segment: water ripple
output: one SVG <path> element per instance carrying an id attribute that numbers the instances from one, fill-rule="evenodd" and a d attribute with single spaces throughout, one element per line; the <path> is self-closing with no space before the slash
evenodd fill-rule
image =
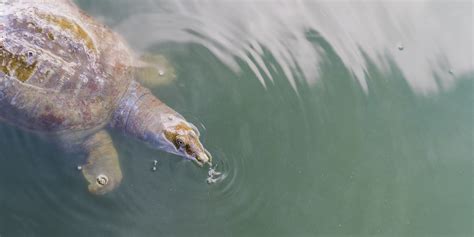
<path id="1" fill-rule="evenodd" d="M 295 79 L 291 70 L 300 69 L 309 85 L 317 82 L 319 71 L 318 65 L 324 56 L 320 47 L 312 43 L 306 35 L 309 29 L 319 32 L 329 43 L 344 63 L 354 74 L 363 88 L 367 89 L 365 74 L 367 70 L 367 57 L 385 71 L 390 71 L 390 60 L 394 60 L 405 76 L 413 89 L 422 93 L 431 92 L 450 87 L 453 83 L 451 72 L 465 73 L 474 70 L 471 57 L 474 53 L 472 46 L 472 6 L 467 2 L 456 4 L 445 2 L 428 1 L 399 4 L 392 1 L 366 2 L 361 1 L 345 4 L 340 4 L 324 1 L 261 1 L 249 2 L 209 1 L 205 2 L 199 1 L 180 0 L 176 1 L 163 1 L 168 11 L 155 14 L 151 12 L 130 15 L 116 27 L 137 48 L 143 50 L 158 42 L 196 42 L 208 48 L 221 60 L 236 71 L 241 71 L 235 59 L 240 58 L 248 64 L 262 84 L 266 86 L 265 77 L 272 78 L 262 59 L 262 48 L 258 45 L 264 45 L 275 57 L 292 86 L 296 90 Z M 405 49 L 402 53 L 397 48 L 401 42 Z M 439 76 L 441 83 L 433 79 L 433 73 Z"/>

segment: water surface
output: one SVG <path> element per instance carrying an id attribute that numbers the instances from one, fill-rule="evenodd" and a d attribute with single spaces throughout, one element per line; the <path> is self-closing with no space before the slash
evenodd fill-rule
<path id="1" fill-rule="evenodd" d="M 473 126 L 474 82 L 472 18 L 473 5 L 470 1 L 444 2 L 409 2 L 245 1 L 173 1 L 77 0 L 81 8 L 122 34 L 137 53 L 158 53 L 166 56 L 175 68 L 177 79 L 170 84 L 153 90 L 158 97 L 200 127 L 203 138 L 225 178 L 212 185 L 206 184 L 207 172 L 176 156 L 153 150 L 115 131 L 113 138 L 119 152 L 124 176 L 123 184 L 114 192 L 104 196 L 95 196 L 87 193 L 86 182 L 76 168 L 80 157 L 63 152 L 52 143 L 6 125 L 0 125 L 0 236 L 355 236 L 472 236 L 474 221 L 473 190 Z M 154 159 L 159 161 L 157 172 L 150 172 Z"/>

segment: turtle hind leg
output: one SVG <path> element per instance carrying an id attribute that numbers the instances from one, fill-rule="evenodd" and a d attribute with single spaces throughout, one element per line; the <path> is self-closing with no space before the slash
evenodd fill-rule
<path id="1" fill-rule="evenodd" d="M 122 172 L 118 158 L 118 154 L 113 144 L 111 137 L 104 129 L 87 138 L 82 147 L 87 155 L 87 162 L 82 168 L 82 172 L 85 178 L 89 183 L 88 188 L 91 193 L 101 195 L 111 191 L 118 187 L 122 179 Z"/>
<path id="2" fill-rule="evenodd" d="M 158 54 L 145 54 L 140 57 L 139 61 L 136 66 L 136 80 L 146 87 L 150 89 L 156 88 L 160 86 L 167 85 L 176 79 L 175 69 L 171 64 L 166 58 L 165 56 Z"/>

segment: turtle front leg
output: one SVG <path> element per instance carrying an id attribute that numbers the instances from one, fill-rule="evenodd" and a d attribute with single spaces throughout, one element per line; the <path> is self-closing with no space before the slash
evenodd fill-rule
<path id="1" fill-rule="evenodd" d="M 87 163 L 82 168 L 82 172 L 84 176 L 89 183 L 88 188 L 91 193 L 101 195 L 109 192 L 116 188 L 121 182 L 122 178 L 122 174 L 118 158 L 118 154 L 113 144 L 113 142 L 109 134 L 104 129 L 87 138 L 82 147 L 87 155 Z"/>
<path id="2" fill-rule="evenodd" d="M 157 87 L 170 84 L 176 77 L 175 70 L 171 63 L 167 60 L 165 56 L 158 54 L 145 54 L 140 57 L 135 66 L 136 71 L 135 79 L 147 88 L 152 89 L 157 88 Z"/>

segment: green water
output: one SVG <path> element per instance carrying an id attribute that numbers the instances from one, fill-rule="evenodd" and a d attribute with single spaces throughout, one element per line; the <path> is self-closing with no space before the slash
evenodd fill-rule
<path id="1" fill-rule="evenodd" d="M 153 150 L 116 132 L 112 135 L 119 152 L 124 175 L 123 183 L 117 191 L 105 196 L 93 196 L 87 192 L 85 181 L 75 169 L 80 158 L 64 152 L 51 143 L 7 125 L 0 125 L 0 237 L 21 236 L 472 236 L 474 222 L 473 189 L 474 73 L 454 74 L 454 87 L 425 95 L 414 92 L 394 62 L 388 71 L 382 71 L 369 59 L 366 75 L 368 90 L 363 89 L 327 41 L 314 32 L 309 32 L 307 38 L 313 45 L 323 47 L 324 53 L 317 82 L 309 85 L 300 71 L 295 68 L 296 90 L 290 84 L 271 51 L 265 50 L 261 57 L 269 69 L 272 80 L 266 76 L 266 89 L 259 81 L 254 72 L 244 61 L 237 59 L 241 72 L 233 71 L 202 45 L 191 43 L 166 43 L 149 47 L 150 52 L 165 54 L 175 67 L 178 78 L 173 84 L 153 90 L 158 97 L 200 127 L 204 141 L 226 178 L 212 186 L 205 183 L 207 172 L 176 156 Z M 150 172 L 153 159 L 160 160 L 157 172 Z M 90 1 L 83 1 L 83 8 L 91 10 Z"/>

